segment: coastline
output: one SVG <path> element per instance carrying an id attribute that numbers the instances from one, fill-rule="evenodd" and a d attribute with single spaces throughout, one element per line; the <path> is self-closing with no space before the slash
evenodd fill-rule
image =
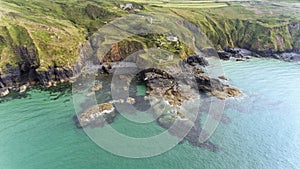
<path id="1" fill-rule="evenodd" d="M 21 93 L 25 92 L 27 88 L 31 86 L 40 85 L 46 88 L 53 86 L 55 86 L 59 83 L 65 83 L 63 82 L 72 83 L 76 79 L 75 75 L 77 71 L 75 67 L 51 67 L 46 71 L 36 71 L 36 67 L 27 67 L 24 71 L 24 66 L 19 65 L 19 67 L 10 69 L 1 73 L 0 76 L 0 97 L 4 97 L 9 95 L 10 91 L 16 91 Z M 233 59 L 237 61 L 245 61 L 253 57 L 262 58 L 271 58 L 289 62 L 300 62 L 300 53 L 287 51 L 285 52 L 261 51 L 251 51 L 246 49 L 240 48 L 233 48 L 227 47 L 222 50 L 216 51 L 220 59 L 227 60 Z M 99 65 L 98 73 L 108 73 L 107 70 L 102 68 L 106 63 Z M 118 63 L 116 62 L 111 62 L 111 64 Z"/>

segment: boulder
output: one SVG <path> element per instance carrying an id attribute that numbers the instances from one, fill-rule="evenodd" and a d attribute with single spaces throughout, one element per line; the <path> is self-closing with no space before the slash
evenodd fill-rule
<path id="1" fill-rule="evenodd" d="M 112 69 L 112 66 L 109 64 L 107 63 L 102 65 L 102 70 L 105 74 L 109 74 L 111 69 Z"/>
<path id="2" fill-rule="evenodd" d="M 19 87 L 19 92 L 22 93 L 26 91 L 27 89 L 27 85 L 23 85 Z"/>
<path id="3" fill-rule="evenodd" d="M 218 54 L 220 59 L 225 60 L 229 60 L 232 56 L 232 54 L 227 52 L 219 51 Z"/>
<path id="4" fill-rule="evenodd" d="M 8 95 L 9 93 L 9 92 L 8 88 L 0 88 L 0 97 L 3 97 Z"/>
<path id="5" fill-rule="evenodd" d="M 229 79 L 224 76 L 220 76 L 217 78 L 224 80 L 228 81 L 227 80 Z"/>
<path id="6" fill-rule="evenodd" d="M 194 56 L 189 56 L 187 59 L 187 63 L 193 66 L 197 65 L 198 64 L 202 66 L 208 66 L 209 64 L 207 60 L 205 58 L 198 55 Z"/>

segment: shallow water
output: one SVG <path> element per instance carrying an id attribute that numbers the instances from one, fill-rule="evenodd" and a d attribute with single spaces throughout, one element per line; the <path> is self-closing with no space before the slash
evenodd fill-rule
<path id="1" fill-rule="evenodd" d="M 171 150 L 158 156 L 142 159 L 132 159 L 116 156 L 102 149 L 92 142 L 82 129 L 77 129 L 72 120 L 75 114 L 71 91 L 59 92 L 42 91 L 38 89 L 32 89 L 27 92 L 27 96 L 16 99 L 6 99 L 0 103 L 0 168 L 6 169 L 61 168 L 69 169 L 84 168 L 186 168 L 195 168 L 230 169 L 234 168 L 281 169 L 287 168 L 292 169 L 300 168 L 300 65 L 271 59 L 255 59 L 245 62 L 222 61 L 224 72 L 232 85 L 236 86 L 243 91 L 243 96 L 236 99 L 229 99 L 226 104 L 225 115 L 230 118 L 229 124 L 220 124 L 210 140 L 222 148 L 221 152 L 215 152 L 191 146 L 188 141 L 178 145 Z M 133 124 L 121 116 L 117 116 L 112 126 L 120 132 L 135 137 L 147 137 L 165 131 L 154 122 L 149 124 Z M 142 95 L 144 89 L 141 87 L 137 94 Z"/>

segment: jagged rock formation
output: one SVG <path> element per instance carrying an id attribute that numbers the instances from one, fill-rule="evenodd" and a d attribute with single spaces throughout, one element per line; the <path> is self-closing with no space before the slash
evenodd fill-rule
<path id="1" fill-rule="evenodd" d="M 221 80 L 209 77 L 205 75 L 203 70 L 195 65 L 190 65 L 192 60 L 194 59 L 198 65 L 205 66 L 209 63 L 202 57 L 198 56 L 191 56 L 185 61 L 179 61 L 178 64 L 168 67 L 163 70 L 157 69 L 148 69 L 141 72 L 142 79 L 145 79 L 146 84 L 148 88 L 147 94 L 159 97 L 165 97 L 168 102 L 172 105 L 181 105 L 181 103 L 189 98 L 192 98 L 195 93 L 193 93 L 193 90 L 199 90 L 207 94 L 215 96 L 221 99 L 224 99 L 228 97 L 234 97 L 239 95 L 240 91 L 233 87 L 228 86 L 230 85 L 223 84 Z"/>
<path id="2" fill-rule="evenodd" d="M 106 121 L 107 122 L 112 122 L 116 114 L 115 113 L 115 109 L 112 103 L 103 103 L 105 104 L 100 104 L 92 107 L 88 109 L 78 116 L 77 120 L 77 126 L 80 127 L 86 127 L 90 125 L 95 126 L 104 125 Z"/>

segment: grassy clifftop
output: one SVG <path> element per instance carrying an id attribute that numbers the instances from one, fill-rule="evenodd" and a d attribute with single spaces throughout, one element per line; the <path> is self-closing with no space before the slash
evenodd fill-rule
<path id="1" fill-rule="evenodd" d="M 79 46 L 86 41 L 86 39 L 106 23 L 118 17 L 126 15 L 130 13 L 119 8 L 120 3 L 130 3 L 132 2 L 95 0 L 25 0 L 1 0 L 0 5 L 0 71 L 15 67 L 20 63 L 27 62 L 32 66 L 38 67 L 38 70 L 45 70 L 54 65 L 58 66 L 71 67 L 76 61 L 79 51 Z M 295 1 L 238 2 L 224 1 L 215 2 L 213 1 L 168 1 L 158 0 L 149 2 L 149 1 L 138 0 L 133 2 L 146 8 L 138 12 L 157 12 L 172 13 L 180 16 L 196 24 L 209 38 L 217 48 L 222 48 L 228 46 L 235 46 L 262 51 L 266 50 L 281 51 L 292 50 L 296 51 L 300 49 L 300 4 Z"/>
<path id="2" fill-rule="evenodd" d="M 38 62 L 40 70 L 47 70 L 49 66 L 57 65 L 58 66 L 72 66 L 75 62 L 78 56 L 79 50 L 78 46 L 85 41 L 88 36 L 106 22 L 118 15 L 100 6 L 103 6 L 101 2 L 93 2 L 83 1 L 78 3 L 77 1 L 57 1 L 35 0 L 29 0 L 25 1 L 21 0 L 11 0 L 7 1 L 0 1 L 0 52 L 1 62 L 0 60 L 1 69 L 7 69 L 7 64 L 14 66 L 21 62 L 25 61 L 22 55 L 17 52 L 20 48 L 24 48 L 36 51 L 35 62 Z"/>

